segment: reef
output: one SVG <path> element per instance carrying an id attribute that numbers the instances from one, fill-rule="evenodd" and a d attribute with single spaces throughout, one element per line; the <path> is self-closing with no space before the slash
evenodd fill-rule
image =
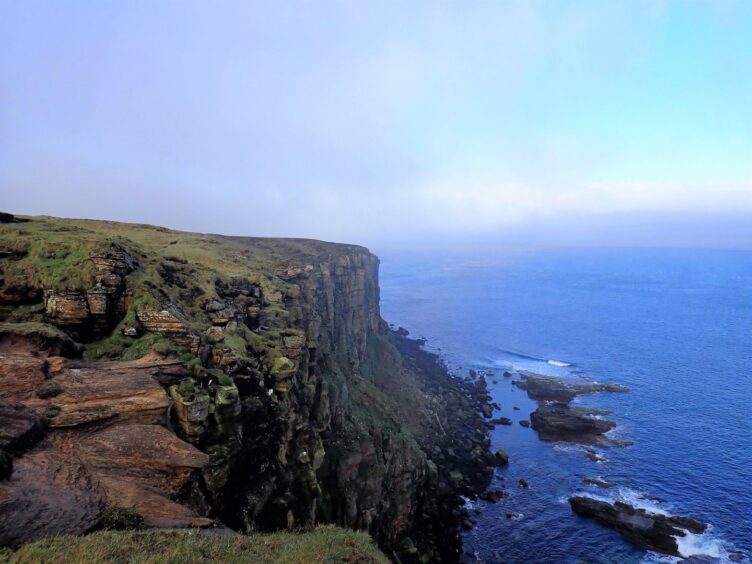
<path id="1" fill-rule="evenodd" d="M 549 442 L 569 442 L 587 445 L 614 446 L 626 446 L 631 443 L 610 439 L 605 434 L 616 427 L 616 423 L 604 418 L 613 411 L 585 407 L 571 406 L 570 402 L 578 395 L 605 392 L 628 392 L 628 388 L 618 384 L 583 381 L 570 382 L 554 377 L 526 372 L 520 372 L 521 379 L 512 381 L 514 385 L 526 391 L 529 397 L 539 403 L 538 407 L 530 416 L 530 426 L 537 431 L 540 439 Z"/>

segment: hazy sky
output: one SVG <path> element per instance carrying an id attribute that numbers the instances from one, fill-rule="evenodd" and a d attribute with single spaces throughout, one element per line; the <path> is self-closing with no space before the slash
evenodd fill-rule
<path id="1" fill-rule="evenodd" d="M 547 2 L 340 2 L 34 1 L 0 0 L 0 208 L 11 212 L 114 219 L 162 224 L 183 229 L 254 235 L 302 236 L 374 244 L 474 240 L 525 240 L 627 243 L 643 238 L 647 243 L 752 246 L 752 2 L 727 0 Z"/>

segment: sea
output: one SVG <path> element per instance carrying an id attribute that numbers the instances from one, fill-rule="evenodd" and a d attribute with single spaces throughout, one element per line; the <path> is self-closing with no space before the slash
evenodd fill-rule
<path id="1" fill-rule="evenodd" d="M 512 418 L 514 426 L 498 426 L 491 434 L 493 449 L 502 448 L 509 454 L 510 465 L 497 470 L 492 488 L 504 489 L 509 495 L 496 504 L 467 500 L 467 507 L 478 524 L 464 536 L 465 562 L 554 563 L 630 563 L 679 561 L 634 547 L 614 531 L 573 514 L 566 499 L 575 494 L 625 502 L 656 512 L 692 516 L 710 525 L 708 532 L 679 539 L 682 557 L 706 555 L 724 563 L 752 558 L 752 251 L 611 248 L 509 251 L 380 253 L 382 317 L 428 341 L 426 347 L 442 356 L 453 373 L 465 376 L 469 370 L 487 371 L 490 393 L 502 408 L 494 415 Z M 598 448 L 594 462 L 582 446 L 540 442 L 535 431 L 519 425 L 537 406 L 502 373 L 517 370 L 624 384 L 632 391 L 579 396 L 574 403 L 613 410 L 614 438 L 633 442 L 632 447 Z M 605 489 L 582 482 L 593 477 L 611 485 Z M 530 487 L 519 487 L 520 478 Z"/>

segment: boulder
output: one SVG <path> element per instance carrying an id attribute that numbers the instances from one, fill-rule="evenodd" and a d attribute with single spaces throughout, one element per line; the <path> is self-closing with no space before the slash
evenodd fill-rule
<path id="1" fill-rule="evenodd" d="M 615 427 L 616 423 L 593 416 L 609 413 L 608 411 L 591 409 L 579 407 L 572 407 L 563 403 L 546 403 L 532 413 L 530 419 L 532 428 L 537 431 L 541 440 L 551 442 L 559 441 L 586 444 L 600 444 L 605 442 L 604 434 Z"/>
<path id="2" fill-rule="evenodd" d="M 494 455 L 500 464 L 501 465 L 507 465 L 509 462 L 509 457 L 507 453 L 502 449 L 498 449 L 495 453 Z"/>

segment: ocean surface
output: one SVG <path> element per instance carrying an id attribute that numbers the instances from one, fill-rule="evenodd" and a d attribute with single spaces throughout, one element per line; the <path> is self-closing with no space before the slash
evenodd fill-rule
<path id="1" fill-rule="evenodd" d="M 572 514 L 566 499 L 576 493 L 621 500 L 654 510 L 695 517 L 713 526 L 706 534 L 687 537 L 679 544 L 683 555 L 708 554 L 726 561 L 735 554 L 752 555 L 752 252 L 694 250 L 582 249 L 572 250 L 462 254 L 381 254 L 382 316 L 392 324 L 407 328 L 413 336 L 428 338 L 428 348 L 441 354 L 453 372 L 465 375 L 469 369 L 493 371 L 488 385 L 502 409 L 496 414 L 514 419 L 514 426 L 498 426 L 492 433 L 493 447 L 507 450 L 511 464 L 497 471 L 495 486 L 509 492 L 509 497 L 494 505 L 481 501 L 468 504 L 478 523 L 465 537 L 466 560 L 488 562 L 676 562 L 633 547 L 613 531 Z M 516 421 L 527 418 L 537 405 L 501 374 L 507 369 L 523 369 L 566 377 L 586 376 L 599 381 L 625 383 L 632 391 L 579 397 L 575 403 L 615 410 L 609 418 L 619 423 L 614 435 L 635 442 L 632 447 L 599 449 L 600 462 L 588 460 L 582 447 L 539 442 L 535 431 L 521 427 Z M 613 487 L 604 490 L 583 483 L 585 477 L 606 479 Z M 528 490 L 518 487 L 520 477 L 530 482 Z"/>

